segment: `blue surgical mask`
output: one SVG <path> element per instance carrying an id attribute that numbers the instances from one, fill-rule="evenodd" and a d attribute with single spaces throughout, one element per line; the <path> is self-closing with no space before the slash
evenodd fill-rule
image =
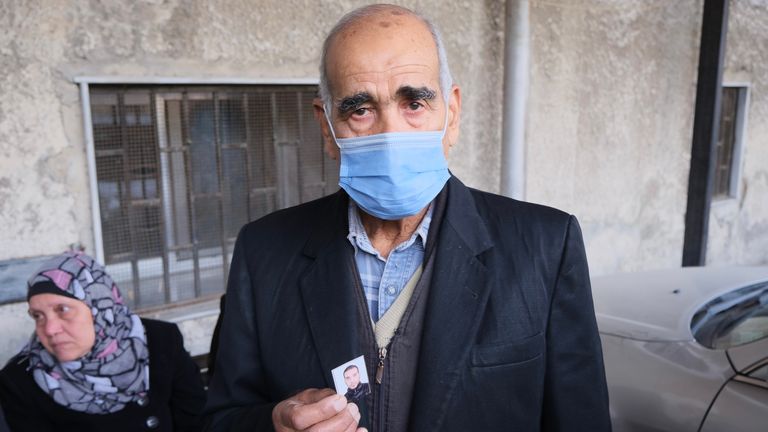
<path id="1" fill-rule="evenodd" d="M 380 219 L 395 220 L 414 215 L 427 206 L 440 192 L 450 176 L 443 151 L 442 142 L 445 132 L 445 125 L 442 131 L 390 132 L 366 136 L 337 139 L 326 110 L 326 117 L 334 139 L 340 149 L 341 157 L 339 184 L 363 211 Z"/>

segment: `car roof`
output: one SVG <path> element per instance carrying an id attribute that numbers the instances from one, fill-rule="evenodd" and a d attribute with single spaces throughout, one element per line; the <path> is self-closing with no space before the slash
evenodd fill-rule
<path id="1" fill-rule="evenodd" d="M 633 339 L 652 341 L 692 341 L 693 337 L 690 326 L 693 316 L 704 304 L 721 295 L 732 290 L 768 280 L 768 267 L 688 267 L 681 268 L 633 273 L 625 273 L 592 277 L 592 288 L 596 314 L 600 332 Z"/>

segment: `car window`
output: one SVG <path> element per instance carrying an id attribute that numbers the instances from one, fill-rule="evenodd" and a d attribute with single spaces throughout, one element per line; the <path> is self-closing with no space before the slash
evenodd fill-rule
<path id="1" fill-rule="evenodd" d="M 711 301 L 705 305 L 695 314 L 691 324 L 691 329 L 696 340 L 704 346 L 715 349 L 726 349 L 746 344 L 768 336 L 768 281 L 731 291 Z"/>

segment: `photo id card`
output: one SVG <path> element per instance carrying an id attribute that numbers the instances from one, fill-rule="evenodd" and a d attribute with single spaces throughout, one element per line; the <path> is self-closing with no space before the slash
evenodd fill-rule
<path id="1" fill-rule="evenodd" d="M 331 370 L 335 387 L 337 393 L 346 397 L 348 402 L 358 403 L 362 399 L 371 392 L 364 356 L 361 355 Z"/>

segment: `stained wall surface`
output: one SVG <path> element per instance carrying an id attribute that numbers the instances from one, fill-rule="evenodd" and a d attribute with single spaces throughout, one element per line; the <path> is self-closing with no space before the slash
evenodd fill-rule
<path id="1" fill-rule="evenodd" d="M 57 2 L 0 2 L 0 95 L 0 223 L 3 227 L 0 260 L 57 253 L 72 243 L 80 242 L 90 251 L 94 251 L 87 167 L 80 98 L 74 77 L 88 76 L 277 79 L 317 79 L 320 46 L 327 31 L 346 11 L 370 2 L 360 1 L 319 2 L 307 0 L 233 1 L 221 2 L 168 0 L 110 1 L 73 0 Z M 429 14 L 442 28 L 455 79 L 464 89 L 463 139 L 451 156 L 451 169 L 470 184 L 483 189 L 498 190 L 500 84 L 503 2 L 449 2 L 433 1 L 395 1 Z"/>
<path id="2" fill-rule="evenodd" d="M 733 264 L 752 265 L 768 263 L 768 0 L 740 0 L 731 2 L 723 83 L 748 86 L 748 97 L 741 166 L 741 175 L 737 185 L 738 195 L 734 198 L 717 201 L 713 204 L 709 227 L 710 240 L 707 259 L 708 264 Z"/>
<path id="3" fill-rule="evenodd" d="M 700 26 L 701 2 L 693 0 L 628 2 L 598 0 L 588 2 L 534 1 L 531 8 L 532 42 L 532 62 L 528 141 L 528 199 L 556 206 L 577 215 L 582 225 L 592 272 L 597 273 L 680 266 L 684 225 Z"/>
<path id="4" fill-rule="evenodd" d="M 158 77 L 242 79 L 258 80 L 317 79 L 320 47 L 325 34 L 345 12 L 371 1 L 251 0 L 212 2 L 201 0 L 140 0 L 127 2 L 115 0 L 68 0 L 52 2 L 0 1 L 0 117 L 0 249 L 0 262 L 57 254 L 72 244 L 81 243 L 90 254 L 95 250 L 81 100 L 75 77 L 116 77 L 147 78 Z M 429 15 L 442 29 L 455 81 L 462 86 L 464 108 L 462 142 L 455 146 L 450 161 L 451 170 L 472 186 L 498 191 L 499 166 L 501 62 L 503 3 L 496 1 L 445 2 L 436 0 L 394 1 Z M 29 337 L 32 327 L 23 302 L 0 306 L 0 320 L 7 331 L 0 338 L 0 363 L 4 363 Z M 184 333 L 186 346 L 194 354 L 206 353 L 217 307 L 213 315 L 187 320 L 182 316 L 173 317 Z"/>
<path id="5" fill-rule="evenodd" d="M 580 217 L 593 274 L 680 266 L 681 261 L 703 0 L 582 0 L 530 0 L 531 68 L 526 137 L 526 199 L 563 209 Z M 132 1 L 71 0 L 54 2 L 0 2 L 0 166 L 0 261 L 53 254 L 78 241 L 93 252 L 93 232 L 80 98 L 75 76 L 276 79 L 316 79 L 320 45 L 326 31 L 344 12 L 369 1 L 253 0 L 211 2 L 200 0 L 142 0 Z M 731 0 L 724 81 L 749 84 L 748 118 L 737 198 L 714 203 L 710 220 L 708 264 L 768 264 L 768 0 Z M 499 192 L 504 26 L 504 0 L 451 1 L 415 0 L 394 2 L 426 12 L 441 26 L 454 77 L 463 90 L 462 135 L 449 160 L 451 170 L 471 186 Z M 204 347 L 206 337 L 193 324 L 182 325 L 193 347 Z M 30 334 L 22 326 L 6 323 L 3 328 L 21 328 L 0 349 L 18 345 Z M 0 306 L 0 320 L 17 318 L 24 305 Z"/>
<path id="6" fill-rule="evenodd" d="M 698 0 L 632 2 L 607 0 L 580 2 L 536 0 L 531 2 L 532 49 L 531 90 L 527 136 L 527 199 L 560 207 L 577 215 L 582 225 L 593 274 L 676 267 L 681 264 L 690 159 L 703 2 Z M 768 67 L 768 2 L 763 0 L 732 0 L 723 82 L 747 83 L 751 90 L 739 198 L 715 201 L 711 209 L 707 265 L 755 265 L 768 263 L 768 174 L 768 130 L 765 126 Z"/>

